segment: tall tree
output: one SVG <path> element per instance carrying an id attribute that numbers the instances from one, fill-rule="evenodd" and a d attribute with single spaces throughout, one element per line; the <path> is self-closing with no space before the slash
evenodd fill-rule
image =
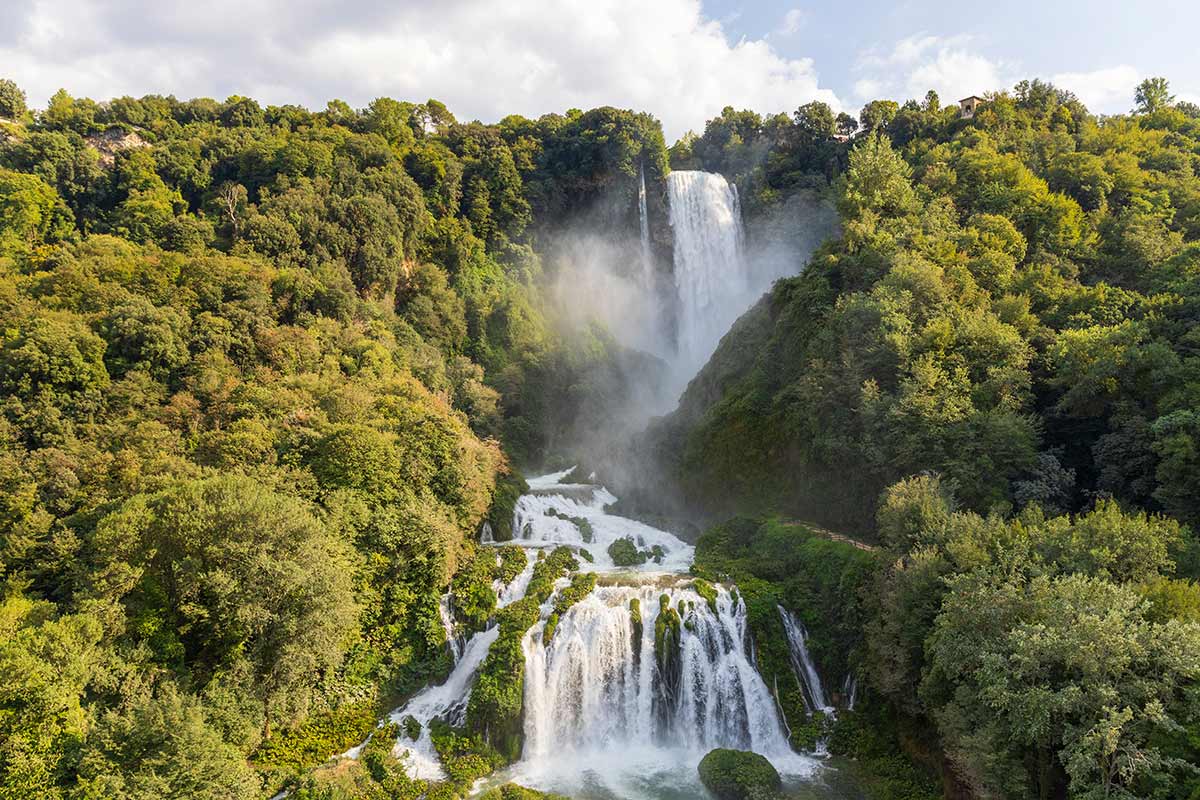
<path id="1" fill-rule="evenodd" d="M 1135 111 L 1139 113 L 1148 114 L 1171 105 L 1176 98 L 1170 93 L 1168 80 L 1160 76 L 1143 80 L 1138 86 L 1135 93 Z"/>

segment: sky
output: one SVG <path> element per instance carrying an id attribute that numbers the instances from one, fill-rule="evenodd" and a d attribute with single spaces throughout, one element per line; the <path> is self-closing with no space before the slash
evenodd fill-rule
<path id="1" fill-rule="evenodd" d="M 932 87 L 945 103 L 1038 77 L 1073 91 L 1097 114 L 1129 111 L 1135 86 L 1144 76 L 1166 76 L 1178 98 L 1200 103 L 1200 3 L 1190 0 L 1115 3 L 1102 0 L 961 0 L 951 3 L 869 0 L 851 2 L 694 0 L 0 0 L 0 75 L 17 81 L 38 108 L 58 89 L 100 100 L 123 95 L 173 94 L 178 97 L 248 95 L 266 104 L 296 103 L 318 110 L 334 97 L 361 108 L 381 94 L 404 100 L 440 99 L 460 118 L 493 122 L 512 112 L 535 118 L 543 113 L 607 105 L 650 111 L 662 121 L 668 142 L 702 125 L 727 105 L 774 114 L 818 99 L 856 115 L 867 100 L 921 98 Z"/>

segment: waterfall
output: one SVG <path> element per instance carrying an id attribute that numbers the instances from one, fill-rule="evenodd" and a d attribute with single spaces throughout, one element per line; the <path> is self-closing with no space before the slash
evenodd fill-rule
<path id="1" fill-rule="evenodd" d="M 644 169 L 644 165 L 639 165 L 639 188 L 638 197 L 642 268 L 642 283 L 646 290 L 652 293 L 656 291 L 655 273 L 650 243 L 647 200 L 647 193 Z"/>
<path id="2" fill-rule="evenodd" d="M 499 628 L 494 626 L 472 636 L 463 649 L 455 668 L 443 684 L 426 688 L 416 695 L 406 704 L 390 713 L 390 721 L 402 724 L 409 715 L 422 724 L 419 736 L 414 742 L 402 731 L 393 752 L 398 757 L 406 756 L 405 767 L 411 777 L 438 780 L 446 778 L 430 736 L 429 722 L 435 718 L 444 719 L 452 725 L 460 725 L 464 721 L 467 702 L 475 675 L 499 633 Z"/>
<path id="3" fill-rule="evenodd" d="M 606 751 L 655 746 L 701 753 L 714 747 L 748 749 L 778 757 L 791 753 L 771 695 L 748 656 L 745 606 L 722 588 L 718 591 L 715 613 L 692 588 L 644 586 L 602 586 L 569 610 L 559 622 L 550 647 L 544 645 L 537 627 L 526 636 L 525 759 L 559 758 L 564 751 Z M 673 692 L 655 657 L 655 627 L 663 594 L 682 618 L 678 684 Z M 640 626 L 632 621 L 630 600 L 638 599 Z"/>
<path id="4" fill-rule="evenodd" d="M 582 567 L 602 573 L 595 589 L 560 615 L 549 647 L 543 641 L 544 626 L 569 578 L 555 579 L 554 592 L 540 607 L 539 619 L 521 640 L 525 667 L 523 693 L 523 748 L 520 760 L 496 778 L 575 796 L 647 798 L 704 796 L 694 765 L 713 747 L 748 749 L 766 755 L 783 775 L 808 777 L 817 769 L 818 761 L 792 751 L 773 696 L 755 668 L 745 603 L 725 587 L 715 587 L 714 610 L 686 577 L 695 549 L 667 532 L 606 512 L 616 498 L 600 485 L 563 483 L 573 470 L 528 479 L 530 490 L 516 502 L 513 544 L 526 548 L 526 567 L 510 584 L 493 583 L 499 608 L 524 597 L 541 550 L 564 544 L 580 554 Z M 411 777 L 438 780 L 446 777 L 430 737 L 429 721 L 437 719 L 461 726 L 477 673 L 500 632 L 495 625 L 462 641 L 454 635 L 451 595 L 444 596 L 439 607 L 456 662 L 445 683 L 423 689 L 387 718 L 402 724 L 411 715 L 422 727 L 414 740 L 402 729 L 394 751 Z M 656 650 L 656 628 L 665 595 L 667 607 L 679 615 L 677 639 L 662 662 Z M 635 566 L 615 566 L 606 551 L 609 544 L 626 537 L 651 558 Z M 363 744 L 342 754 L 357 759 Z"/>
<path id="5" fill-rule="evenodd" d="M 526 552 L 527 563 L 525 568 L 510 584 L 506 585 L 498 579 L 493 582 L 493 588 L 497 596 L 497 608 L 503 608 L 524 597 L 530 583 L 536 561 L 536 552 L 529 548 Z"/>
<path id="6" fill-rule="evenodd" d="M 719 174 L 696 171 L 673 171 L 668 176 L 671 224 L 674 232 L 674 275 L 678 307 L 677 345 L 679 360 L 677 368 L 689 378 L 708 360 L 722 336 L 753 299 L 743 251 L 743 231 L 739 200 L 735 189 Z"/>
<path id="7" fill-rule="evenodd" d="M 439 615 L 445 634 L 448 648 L 456 664 L 462 657 L 464 644 L 462 639 L 456 632 L 451 607 L 451 595 L 447 592 L 441 596 L 439 603 Z"/>
<path id="8" fill-rule="evenodd" d="M 857 676 L 852 673 L 848 673 L 845 678 L 842 692 L 844 705 L 847 710 L 853 711 L 857 697 L 858 687 L 858 683 Z"/>
<path id="9" fill-rule="evenodd" d="M 806 645 L 807 634 L 803 626 L 793 614 L 781 606 L 777 606 L 786 633 L 793 670 L 802 687 L 807 710 L 811 713 L 818 710 L 830 714 L 834 709 L 827 699 L 818 673 L 812 661 Z"/>

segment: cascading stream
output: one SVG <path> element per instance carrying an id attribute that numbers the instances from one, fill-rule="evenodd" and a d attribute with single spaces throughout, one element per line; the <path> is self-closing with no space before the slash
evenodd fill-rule
<path id="1" fill-rule="evenodd" d="M 447 592 L 441 596 L 439 603 L 439 617 L 446 636 L 447 645 L 455 664 L 461 659 L 465 643 L 455 630 L 451 606 L 452 595 Z"/>
<path id="2" fill-rule="evenodd" d="M 435 718 L 442 719 L 452 724 L 461 724 L 465 714 L 466 705 L 476 673 L 498 635 L 499 629 L 494 626 L 472 636 L 467 642 L 455 668 L 444 683 L 426 688 L 413 697 L 410 701 L 390 714 L 390 722 L 402 723 L 409 715 L 421 723 L 421 730 L 417 741 L 410 740 L 403 732 L 398 739 L 393 754 L 405 760 L 405 766 L 410 777 L 438 780 L 446 777 L 430 737 L 429 722 Z"/>

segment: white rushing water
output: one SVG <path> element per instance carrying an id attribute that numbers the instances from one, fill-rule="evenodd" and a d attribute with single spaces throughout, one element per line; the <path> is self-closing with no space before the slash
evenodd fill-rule
<path id="1" fill-rule="evenodd" d="M 674 235 L 674 280 L 677 296 L 677 339 L 678 361 L 675 372 L 689 380 L 711 356 L 719 341 L 736 319 L 766 287 L 751 287 L 744 252 L 744 234 L 737 191 L 720 174 L 697 171 L 672 171 L 667 178 L 670 206 L 670 219 Z"/>
<path id="2" fill-rule="evenodd" d="M 429 722 L 436 718 L 443 719 L 452 724 L 461 724 L 464 720 L 469 691 L 478 670 L 499 632 L 498 627 L 494 626 L 472 636 L 463 649 L 462 655 L 451 674 L 444 683 L 424 689 L 403 706 L 393 711 L 389 718 L 391 722 L 402 723 L 409 715 L 422 724 L 419 738 L 415 742 L 402 730 L 394 750 L 396 756 L 405 759 L 406 772 L 412 777 L 436 780 L 443 779 L 445 775 L 430 737 Z"/>
<path id="3" fill-rule="evenodd" d="M 726 587 L 716 587 L 715 610 L 698 593 L 687 574 L 695 549 L 668 532 L 606 512 L 616 498 L 600 485 L 563 483 L 572 470 L 529 479 L 530 491 L 517 502 L 513 543 L 526 547 L 527 566 L 509 585 L 493 584 L 501 608 L 525 596 L 540 551 L 562 545 L 592 553 L 593 565 L 581 558 L 581 569 L 603 573 L 597 588 L 563 614 L 548 647 L 542 633 L 557 596 L 542 604 L 540 621 L 525 635 L 524 744 L 521 760 L 493 778 L 580 798 L 654 800 L 706 797 L 695 768 L 712 747 L 747 749 L 766 755 L 786 779 L 811 781 L 821 761 L 792 751 L 773 697 L 754 665 L 744 601 Z M 429 735 L 429 721 L 439 719 L 461 726 L 476 675 L 499 632 L 495 625 L 468 638 L 457 652 L 454 670 L 443 684 L 426 687 L 388 717 L 399 724 L 411 715 L 422 727 L 415 741 L 402 730 L 394 751 L 412 777 L 436 780 L 445 777 Z M 680 616 L 678 657 L 661 662 L 654 644 L 663 599 Z M 607 544 L 627 536 L 645 553 L 657 547 L 661 558 L 631 567 L 616 567 L 607 555 Z M 446 629 L 453 635 L 453 597 L 442 602 Z M 555 581 L 555 593 L 570 584 L 567 577 Z M 342 755 L 357 758 L 361 745 Z"/>
<path id="4" fill-rule="evenodd" d="M 810 714 L 814 711 L 820 711 L 831 714 L 834 710 L 828 701 L 818 672 L 809 654 L 806 642 L 807 634 L 802 624 L 794 614 L 780 606 L 776 606 L 782 619 L 789 647 L 790 658 L 794 672 L 801 685 L 806 706 Z"/>
<path id="5" fill-rule="evenodd" d="M 635 520 L 609 514 L 606 509 L 618 499 L 600 485 L 560 483 L 569 474 L 569 470 L 529 481 L 530 492 L 518 499 L 515 509 L 513 529 L 514 543 L 526 546 L 567 545 L 577 552 L 585 551 L 580 560 L 582 569 L 600 572 L 625 571 L 658 572 L 686 572 L 690 567 L 695 549 L 671 534 Z M 619 539 L 629 539 L 640 553 L 646 554 L 645 563 L 618 568 L 607 549 Z"/>
<path id="6" fill-rule="evenodd" d="M 543 645 L 540 628 L 531 629 L 524 642 L 526 657 L 526 759 L 538 762 L 566 749 L 587 751 L 657 746 L 702 753 L 714 747 L 750 749 L 779 758 L 792 756 L 773 699 L 748 656 L 745 608 L 724 589 L 718 590 L 716 613 L 697 592 L 685 585 L 661 588 L 653 584 L 638 586 L 603 586 L 570 609 L 560 620 L 550 647 Z M 679 675 L 666 675 L 655 659 L 655 624 L 663 595 L 682 618 Z M 631 600 L 638 599 L 640 628 L 631 619 Z"/>
<path id="7" fill-rule="evenodd" d="M 756 669 L 751 655 L 744 603 L 725 588 L 718 587 L 715 612 L 695 590 L 687 574 L 695 549 L 670 533 L 606 512 L 616 498 L 600 485 L 564 483 L 571 469 L 529 480 L 530 492 L 517 502 L 513 542 L 532 548 L 563 545 L 588 551 L 594 562 L 580 567 L 608 575 L 594 591 L 561 616 L 549 648 L 542 641 L 544 621 L 554 602 L 543 606 L 543 619 L 525 635 L 525 740 L 522 759 L 500 778 L 576 797 L 687 798 L 707 796 L 697 779 L 696 764 L 713 747 L 750 749 L 768 756 L 783 775 L 810 778 L 820 762 L 791 751 L 774 699 Z M 673 666 L 659 665 L 655 651 L 655 629 L 663 595 L 681 618 L 679 659 Z M 607 544 L 628 536 L 643 551 L 659 546 L 663 557 L 632 567 L 616 567 L 607 555 Z M 587 533 L 572 518 L 587 520 Z M 631 610 L 636 599 L 638 626 Z"/>

